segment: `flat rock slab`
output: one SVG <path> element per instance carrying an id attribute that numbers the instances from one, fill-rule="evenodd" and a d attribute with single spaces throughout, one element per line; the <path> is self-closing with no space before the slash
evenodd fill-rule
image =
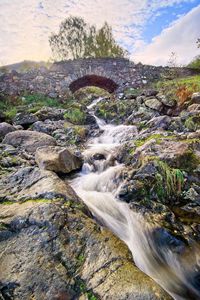
<path id="1" fill-rule="evenodd" d="M 40 198 L 49 199 L 56 198 L 73 199 L 74 201 L 78 200 L 78 197 L 70 186 L 59 178 L 56 174 L 50 171 L 40 170 L 39 168 L 29 167 L 25 167 L 16 172 L 9 175 L 3 179 L 0 183 L 0 199 L 4 199 L 14 201 L 18 201 L 30 199 L 42 199 Z"/>
<path id="2" fill-rule="evenodd" d="M 2 143 L 11 145 L 15 147 L 18 147 L 31 153 L 35 153 L 38 147 L 47 146 L 55 146 L 56 144 L 56 140 L 52 137 L 44 133 L 27 130 L 19 130 L 17 131 L 8 133 L 4 138 Z"/>

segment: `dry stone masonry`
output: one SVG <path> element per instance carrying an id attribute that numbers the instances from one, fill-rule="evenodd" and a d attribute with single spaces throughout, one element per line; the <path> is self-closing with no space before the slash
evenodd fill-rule
<path id="1" fill-rule="evenodd" d="M 24 92 L 41 93 L 53 98 L 64 97 L 70 92 L 74 92 L 82 87 L 89 86 L 97 86 L 103 88 L 112 93 L 116 91 L 118 92 L 122 91 L 127 87 L 140 88 L 152 81 L 158 80 L 169 71 L 169 67 L 160 67 L 138 64 L 135 63 L 126 59 L 100 58 L 98 59 L 83 59 L 66 61 L 52 64 L 49 69 L 43 67 L 23 73 L 19 73 L 15 71 L 0 76 L 0 93 L 11 95 L 18 95 Z M 181 75 L 191 75 L 192 71 L 185 68 L 179 68 L 177 72 Z"/>

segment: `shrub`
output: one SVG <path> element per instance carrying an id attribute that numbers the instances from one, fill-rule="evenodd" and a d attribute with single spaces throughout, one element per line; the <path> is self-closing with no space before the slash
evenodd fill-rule
<path id="1" fill-rule="evenodd" d="M 183 86 L 180 86 L 177 88 L 176 95 L 178 98 L 178 100 L 179 106 L 185 105 L 183 104 L 190 99 L 192 95 L 192 91 L 185 85 L 181 85 Z"/>

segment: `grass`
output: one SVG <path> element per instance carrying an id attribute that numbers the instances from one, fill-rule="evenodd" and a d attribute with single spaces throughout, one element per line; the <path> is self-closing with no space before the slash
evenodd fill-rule
<path id="1" fill-rule="evenodd" d="M 68 120 L 70 122 L 74 124 L 83 124 L 85 120 L 85 114 L 81 109 L 77 107 L 78 108 L 74 107 L 76 108 L 69 108 L 67 112 L 64 114 L 64 118 Z"/>
<path id="2" fill-rule="evenodd" d="M 175 79 L 177 80 L 171 80 L 159 81 L 153 85 L 159 89 L 167 88 L 168 89 L 176 87 L 179 85 L 185 85 L 190 89 L 193 84 L 194 86 L 194 83 L 199 91 L 200 91 L 200 75 L 194 75 L 196 76 L 191 76 L 183 78 Z"/>
<path id="3" fill-rule="evenodd" d="M 199 92 L 200 90 L 200 75 L 194 75 L 196 76 L 192 76 L 183 78 L 179 78 L 172 80 L 165 80 L 159 81 L 153 84 L 153 87 L 157 89 L 162 91 L 166 96 L 176 101 L 180 106 L 184 105 L 185 102 L 190 101 L 191 97 L 191 95 L 195 92 Z"/>
<path id="4" fill-rule="evenodd" d="M 67 108 L 69 108 L 74 102 L 74 101 L 73 97 L 68 99 L 67 98 L 65 102 L 62 102 L 58 99 L 51 98 L 42 94 L 37 93 L 33 94 L 24 93 L 20 96 L 14 97 L 10 97 L 3 95 L 0 94 L 0 111 L 4 113 L 5 117 L 8 121 L 11 120 L 16 116 L 17 112 L 21 112 L 25 111 L 31 113 L 35 113 L 43 107 Z"/>
<path id="5" fill-rule="evenodd" d="M 184 177 L 183 172 L 179 169 L 174 169 L 169 167 L 167 163 L 161 161 L 157 161 L 158 172 L 155 177 L 156 181 L 155 187 L 156 193 L 161 200 L 168 198 L 168 199 L 180 196 L 184 185 Z"/>
<path id="6" fill-rule="evenodd" d="M 36 104 L 41 106 L 58 107 L 60 106 L 60 104 L 58 100 L 53 98 L 50 98 L 44 95 L 40 94 L 33 94 L 31 95 L 25 95 L 22 99 L 22 103 L 25 104 Z"/>

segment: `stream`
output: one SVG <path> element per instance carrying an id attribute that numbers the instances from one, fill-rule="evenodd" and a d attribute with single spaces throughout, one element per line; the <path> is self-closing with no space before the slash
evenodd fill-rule
<path id="1" fill-rule="evenodd" d="M 133 259 L 137 267 L 153 279 L 169 293 L 173 298 L 178 300 L 191 299 L 200 299 L 200 291 L 198 274 L 198 270 L 184 260 L 184 254 L 185 248 L 183 243 L 179 241 L 164 229 L 156 227 L 147 223 L 140 214 L 131 210 L 128 204 L 119 200 L 118 195 L 121 186 L 123 182 L 121 175 L 125 167 L 117 162 L 115 155 L 117 149 L 123 142 L 133 138 L 138 133 L 135 126 L 118 125 L 118 126 L 107 124 L 102 120 L 96 117 L 94 113 L 94 106 L 104 98 L 97 98 L 93 103 L 88 106 L 88 110 L 95 118 L 102 133 L 97 137 L 92 138 L 88 141 L 87 148 L 83 153 L 84 159 L 84 163 L 82 169 L 75 178 L 70 181 L 70 184 L 92 213 L 99 222 L 110 229 L 113 233 L 126 243 L 132 253 Z"/>

